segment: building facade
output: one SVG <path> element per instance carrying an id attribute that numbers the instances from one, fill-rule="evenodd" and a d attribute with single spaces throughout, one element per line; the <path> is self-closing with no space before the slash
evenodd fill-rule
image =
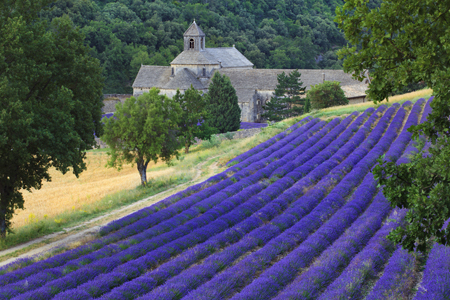
<path id="1" fill-rule="evenodd" d="M 178 89 L 183 92 L 192 86 L 196 89 L 206 93 L 215 71 L 230 78 L 231 82 L 237 93 L 239 105 L 241 109 L 241 121 L 246 122 L 261 122 L 262 107 L 273 95 L 277 82 L 277 75 L 283 72 L 288 74 L 294 70 L 280 69 L 256 69 L 248 59 L 234 47 L 210 48 L 205 47 L 206 37 L 204 33 L 194 21 L 184 34 L 184 51 L 173 60 L 169 66 L 141 66 L 133 85 L 133 95 L 138 96 L 154 87 L 158 88 L 162 94 L 173 97 Z M 346 74 L 341 70 L 306 70 L 299 70 L 303 84 L 308 90 L 311 86 L 327 80 L 340 82 L 342 88 L 349 99 L 358 99 L 358 101 L 364 101 L 367 84 L 353 79 L 350 74 Z"/>

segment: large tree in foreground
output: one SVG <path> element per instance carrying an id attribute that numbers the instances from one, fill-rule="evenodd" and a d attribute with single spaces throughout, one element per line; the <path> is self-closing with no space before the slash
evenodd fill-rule
<path id="1" fill-rule="evenodd" d="M 208 110 L 210 114 L 210 117 L 207 122 L 209 126 L 217 129 L 221 133 L 225 133 L 231 131 L 236 131 L 240 128 L 241 110 L 238 103 L 238 98 L 236 94 L 236 91 L 232 85 L 230 79 L 225 75 L 215 72 L 212 78 L 206 98 L 209 103 Z"/>
<path id="2" fill-rule="evenodd" d="M 121 168 L 123 163 L 136 163 L 141 179 L 141 184 L 145 186 L 147 183 L 146 170 L 150 161 L 157 162 L 159 158 L 169 163 L 173 156 L 177 156 L 180 145 L 177 138 L 177 125 L 180 120 L 181 109 L 177 103 L 165 95 L 160 95 L 158 89 L 152 88 L 149 92 L 141 95 L 137 98 L 133 97 L 128 98 L 123 105 L 119 102 L 116 106 L 116 111 L 113 116 L 105 121 L 104 134 L 101 138 L 106 142 L 110 149 L 108 164 L 109 166 Z"/>
<path id="3" fill-rule="evenodd" d="M 188 153 L 190 146 L 196 142 L 196 138 L 203 140 L 209 140 L 214 133 L 216 133 L 216 129 L 209 126 L 207 121 L 210 117 L 208 110 L 208 102 L 205 96 L 204 98 L 200 91 L 194 89 L 191 84 L 191 87 L 182 94 L 178 89 L 177 92 L 173 99 L 179 105 L 181 109 L 180 122 L 178 128 L 179 136 L 184 144 L 185 148 L 185 153 Z"/>
<path id="4" fill-rule="evenodd" d="M 408 226 L 396 229 L 388 237 L 408 249 L 428 250 L 432 240 L 444 244 L 450 242 L 448 229 L 443 227 L 445 221 L 450 218 L 450 130 L 450 10 L 450 0 L 436 1 L 408 1 L 404 0 L 390 1 L 383 1 L 379 9 L 368 9 L 368 0 L 348 0 L 342 8 L 337 9 L 336 21 L 344 31 L 347 39 L 352 45 L 343 49 L 340 54 L 345 55 L 344 70 L 354 72 L 361 80 L 365 70 L 370 70 L 371 82 L 369 86 L 369 97 L 376 101 L 384 99 L 394 90 L 412 83 L 423 81 L 433 89 L 434 99 L 431 105 L 433 109 L 426 122 L 410 129 L 416 137 L 422 134 L 431 144 L 430 155 L 415 155 L 409 164 L 397 165 L 393 163 L 385 163 L 375 171 L 375 176 L 384 187 L 384 193 L 393 206 L 409 208 L 407 216 Z"/>
<path id="5" fill-rule="evenodd" d="M 23 208 L 24 201 L 20 190 L 40 189 L 43 180 L 51 180 L 48 170 L 52 166 L 63 173 L 71 169 L 76 176 L 86 168 L 84 161 L 86 151 L 95 145 L 94 133 L 102 134 L 101 117 L 103 79 L 99 62 L 89 55 L 89 50 L 84 44 L 84 36 L 74 26 L 68 17 L 55 18 L 50 25 L 39 20 L 39 12 L 52 1 L 42 0 L 30 1 L 22 0 L 2 0 L 0 10 L 0 236 L 4 237 L 10 229 L 12 216 L 15 210 Z"/>

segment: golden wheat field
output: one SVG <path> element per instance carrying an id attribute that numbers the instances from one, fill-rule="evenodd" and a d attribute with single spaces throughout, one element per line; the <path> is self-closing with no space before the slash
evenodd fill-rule
<path id="1" fill-rule="evenodd" d="M 122 171 L 117 171 L 117 169 L 105 167 L 108 157 L 106 152 L 88 152 L 86 162 L 87 168 L 78 178 L 70 172 L 63 175 L 54 169 L 49 172 L 52 178 L 51 182 L 44 182 L 40 190 L 33 190 L 31 193 L 25 190 L 21 191 L 25 199 L 24 210 L 16 210 L 16 215 L 12 218 L 13 227 L 19 227 L 33 221 L 45 218 L 51 218 L 67 210 L 74 209 L 80 209 L 83 204 L 89 204 L 97 201 L 107 195 L 123 190 L 132 189 L 140 184 L 140 178 L 136 166 L 124 165 Z M 150 169 L 156 165 L 151 162 L 148 167 L 148 179 L 167 174 L 171 172 L 169 167 L 159 171 L 153 171 Z M 159 162 L 158 165 L 163 163 Z"/>

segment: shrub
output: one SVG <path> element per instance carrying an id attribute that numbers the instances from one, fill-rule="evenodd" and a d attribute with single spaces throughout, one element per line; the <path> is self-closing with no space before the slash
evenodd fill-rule
<path id="1" fill-rule="evenodd" d="M 307 97 L 309 99 L 312 109 L 320 109 L 335 106 L 344 105 L 348 104 L 348 100 L 345 96 L 344 92 L 340 86 L 339 82 L 335 81 L 325 81 L 324 83 L 311 86 L 311 88 L 308 92 Z"/>

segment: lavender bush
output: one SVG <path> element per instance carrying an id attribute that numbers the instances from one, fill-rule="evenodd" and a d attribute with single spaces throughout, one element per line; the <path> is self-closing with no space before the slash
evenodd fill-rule
<path id="1" fill-rule="evenodd" d="M 230 161 L 227 170 L 149 207 L 102 227 L 100 238 L 80 247 L 35 263 L 29 260 L 0 269 L 0 299 L 270 299 L 302 298 L 321 299 L 363 298 L 363 291 L 369 293 L 366 299 L 397 298 L 412 295 L 410 279 L 400 274 L 413 272 L 415 265 L 414 257 L 395 247 L 384 236 L 396 226 L 400 226 L 406 211 L 391 208 L 376 184 L 370 172 L 380 155 L 398 163 L 407 162 L 410 153 L 417 151 L 407 128 L 418 123 L 420 112 L 424 121 L 431 110 L 430 99 L 422 110 L 425 100 L 421 99 L 413 105 L 409 102 L 380 107 L 326 122 L 308 117 L 267 141 Z M 449 256 L 446 248 L 436 246 L 430 255 L 416 299 L 447 299 L 449 295 L 449 267 L 438 259 Z M 369 291 L 367 281 L 372 280 L 384 269 L 383 275 Z"/>

